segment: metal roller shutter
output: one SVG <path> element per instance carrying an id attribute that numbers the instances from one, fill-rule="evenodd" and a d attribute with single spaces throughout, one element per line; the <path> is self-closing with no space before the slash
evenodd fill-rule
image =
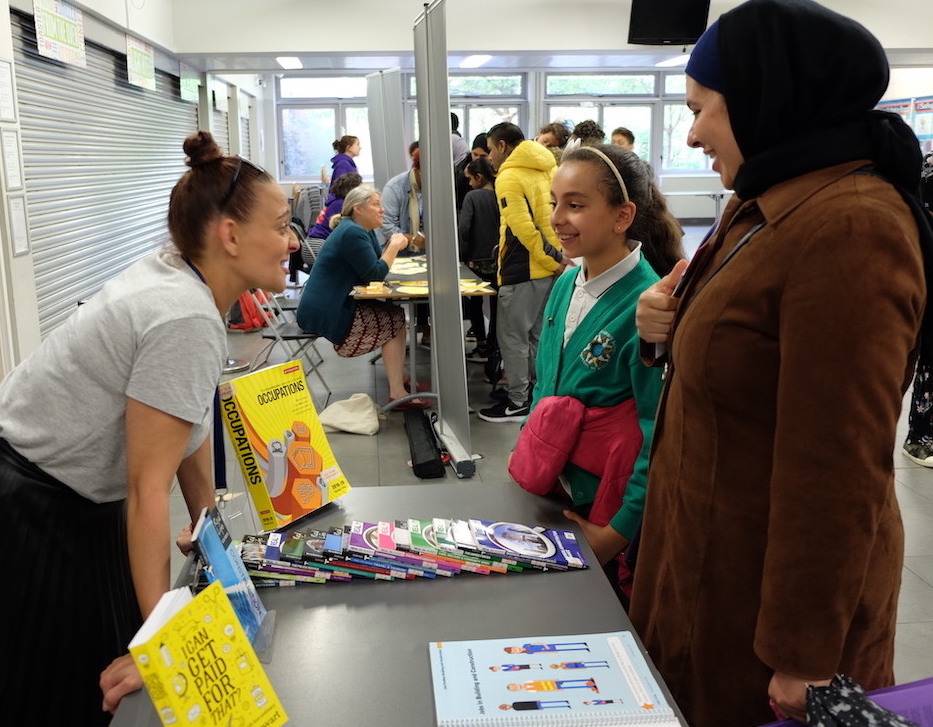
<path id="1" fill-rule="evenodd" d="M 167 241 L 165 219 L 170 191 L 185 169 L 182 140 L 197 129 L 197 104 L 180 101 L 178 78 L 156 70 L 157 91 L 147 91 L 127 84 L 125 57 L 87 42 L 87 69 L 69 66 L 38 56 L 33 18 L 13 11 L 11 16 L 31 243 L 34 260 L 41 335 L 45 336 L 73 312 L 76 302 L 94 293 L 103 283 L 125 267 Z"/>
<path id="2" fill-rule="evenodd" d="M 252 147 L 250 135 L 250 125 L 248 117 L 240 117 L 240 131 L 241 149 L 240 154 L 245 157 L 250 158 L 252 155 Z"/>
<path id="3" fill-rule="evenodd" d="M 216 142 L 226 156 L 231 153 L 230 146 L 229 113 L 215 109 L 213 112 L 212 134 Z"/>

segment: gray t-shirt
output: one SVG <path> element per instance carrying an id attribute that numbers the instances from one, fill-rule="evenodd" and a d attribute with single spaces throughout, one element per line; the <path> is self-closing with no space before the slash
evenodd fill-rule
<path id="1" fill-rule="evenodd" d="M 213 395 L 226 359 L 226 330 L 210 291 L 174 250 L 162 250 L 138 261 L 108 282 L 102 289 L 76 311 L 0 383 L 0 434 L 17 452 L 95 503 L 126 498 L 125 410 L 128 397 L 194 424 L 185 456 L 201 445 L 211 428 Z"/>

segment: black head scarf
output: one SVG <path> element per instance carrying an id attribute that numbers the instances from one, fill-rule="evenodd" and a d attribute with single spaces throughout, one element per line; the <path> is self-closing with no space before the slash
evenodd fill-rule
<path id="1" fill-rule="evenodd" d="M 889 74 L 887 59 L 878 40 L 861 25 L 810 0 L 749 0 L 721 17 L 718 31 L 723 90 L 734 134 L 746 161 L 737 174 L 735 190 L 743 200 L 754 197 L 777 183 L 809 171 L 860 158 L 872 159 L 880 173 L 911 191 L 919 186 L 921 156 L 918 141 L 898 115 L 872 111 L 888 86 Z"/>
<path id="2" fill-rule="evenodd" d="M 922 156 L 916 136 L 899 115 L 873 110 L 888 86 L 889 66 L 880 42 L 863 26 L 810 0 L 749 0 L 719 17 L 717 32 L 722 87 L 734 135 L 745 160 L 735 176 L 734 190 L 741 199 L 753 199 L 774 185 L 812 171 L 857 159 L 871 159 L 873 170 L 898 188 L 917 220 L 927 282 L 933 281 L 933 236 L 928 215 L 922 209 L 919 196 Z M 933 317 L 931 310 L 932 295 L 928 295 L 922 338 L 926 344 L 933 344 Z"/>

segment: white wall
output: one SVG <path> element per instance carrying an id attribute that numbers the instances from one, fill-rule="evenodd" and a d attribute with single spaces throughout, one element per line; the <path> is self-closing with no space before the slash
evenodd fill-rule
<path id="1" fill-rule="evenodd" d="M 933 68 L 897 68 L 892 69 L 890 82 L 883 100 L 893 100 L 911 98 L 922 96 L 933 96 Z"/>
<path id="2" fill-rule="evenodd" d="M 412 30 L 414 18 L 423 10 L 423 0 L 345 0 L 327 3 L 311 0 L 173 0 L 176 50 L 180 53 L 283 52 L 411 51 L 413 45 Z M 539 50 L 626 49 L 629 1 L 617 0 L 447 0 L 448 44 L 449 51 L 481 50 L 504 51 Z M 933 1 L 921 0 L 823 0 L 826 6 L 859 20 L 875 33 L 886 48 L 929 48 L 933 39 Z M 740 3 L 714 0 L 710 12 L 711 20 Z"/>

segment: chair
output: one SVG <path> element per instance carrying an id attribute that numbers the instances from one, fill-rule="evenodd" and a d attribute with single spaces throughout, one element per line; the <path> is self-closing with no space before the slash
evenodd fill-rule
<path id="1" fill-rule="evenodd" d="M 286 321 L 284 313 L 273 296 L 268 296 L 259 291 L 251 290 L 250 293 L 268 325 L 261 335 L 266 342 L 266 346 L 257 356 L 250 369 L 255 371 L 266 364 L 273 348 L 278 344 L 285 350 L 290 358 L 296 359 L 303 358 L 307 363 L 307 373 L 313 373 L 320 382 L 326 393 L 322 408 L 328 404 L 332 391 L 321 373 L 319 368 L 324 359 L 314 345 L 319 335 L 305 332 L 298 325 L 296 321 Z"/>

